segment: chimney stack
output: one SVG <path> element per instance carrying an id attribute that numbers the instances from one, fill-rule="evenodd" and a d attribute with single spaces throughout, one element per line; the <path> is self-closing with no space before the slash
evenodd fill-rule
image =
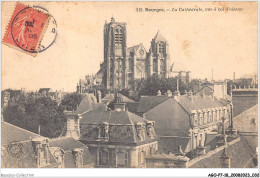
<path id="1" fill-rule="evenodd" d="M 193 92 L 192 91 L 188 91 L 187 95 L 191 102 L 193 102 Z"/>
<path id="2" fill-rule="evenodd" d="M 157 96 L 161 96 L 161 91 L 159 90 L 158 89 Z"/>
<path id="3" fill-rule="evenodd" d="M 97 99 L 97 103 L 101 103 L 101 99 L 102 95 L 100 90 L 97 90 L 96 95 Z"/>

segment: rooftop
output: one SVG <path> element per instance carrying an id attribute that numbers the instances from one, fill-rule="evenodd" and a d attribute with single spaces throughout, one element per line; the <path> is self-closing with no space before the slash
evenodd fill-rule
<path id="1" fill-rule="evenodd" d="M 1 144 L 2 146 L 7 145 L 15 141 L 19 141 L 18 142 L 31 140 L 31 138 L 40 137 L 40 135 L 34 133 L 16 126 L 6 122 L 1 122 Z"/>

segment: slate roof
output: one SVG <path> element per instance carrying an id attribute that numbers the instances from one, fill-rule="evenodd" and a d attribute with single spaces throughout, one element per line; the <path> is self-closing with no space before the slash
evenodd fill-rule
<path id="1" fill-rule="evenodd" d="M 80 121 L 80 123 L 87 124 L 96 124 L 104 122 L 106 122 L 110 124 L 117 124 L 115 125 L 124 124 L 135 124 L 139 122 L 146 122 L 147 120 L 136 115 L 128 111 L 115 111 L 111 110 L 113 111 L 91 111 L 87 113 L 82 115 L 83 118 Z"/>
<path id="2" fill-rule="evenodd" d="M 193 101 L 192 101 L 185 95 L 181 95 L 180 94 L 178 103 L 189 113 L 190 113 L 194 110 L 199 110 L 213 108 L 221 107 L 226 106 L 220 102 L 215 96 L 213 101 L 210 96 L 206 96 L 205 94 L 204 99 L 202 96 L 198 95 L 193 95 Z M 141 97 L 137 111 L 137 113 L 144 113 L 153 108 L 161 103 L 165 101 L 170 98 L 166 95 L 162 95 L 160 96 L 143 96 Z"/>
<path id="3" fill-rule="evenodd" d="M 184 153 L 185 152 L 187 153 L 191 151 L 190 144 L 190 138 L 188 137 L 181 137 L 173 136 L 169 136 L 167 137 L 160 137 L 158 143 L 158 150 L 161 152 L 166 153 L 170 152 L 173 153 L 173 154 L 178 152 L 177 148 L 180 144 Z"/>
<path id="4" fill-rule="evenodd" d="M 111 103 L 115 100 L 115 94 L 111 93 L 112 94 L 107 94 L 106 96 L 101 99 L 101 101 L 102 103 L 107 105 Z M 118 93 L 118 98 L 119 96 L 122 100 L 122 102 L 127 103 L 134 103 L 134 101 L 120 93 Z"/>
<path id="5" fill-rule="evenodd" d="M 217 133 L 207 133 L 206 135 L 205 142 L 206 152 L 213 150 L 216 148 L 216 140 L 217 142 L 216 137 Z"/>
<path id="6" fill-rule="evenodd" d="M 210 96 L 206 96 L 205 94 L 204 98 L 201 96 L 197 95 L 193 95 L 193 102 L 185 95 L 180 95 L 179 102 L 180 105 L 189 113 L 190 113 L 194 110 L 200 110 L 212 108 L 223 107 L 225 107 L 224 106 L 215 96 L 213 101 Z"/>
<path id="7" fill-rule="evenodd" d="M 253 132 L 258 133 L 258 104 L 256 104 L 256 105 L 252 107 L 245 111 L 233 118 L 233 122 L 234 128 L 238 129 L 239 132 Z"/>
<path id="8" fill-rule="evenodd" d="M 159 31 L 159 29 L 155 37 L 154 38 L 155 41 L 160 41 L 167 42 L 166 38 L 162 36 L 162 35 Z"/>
<path id="9" fill-rule="evenodd" d="M 137 45 L 127 48 L 127 53 L 129 56 L 130 52 L 137 51 L 137 50 L 140 46 L 142 44 L 138 44 L 140 45 Z"/>
<path id="10" fill-rule="evenodd" d="M 137 111 L 137 113 L 144 113 L 153 108 L 159 104 L 165 101 L 170 98 L 166 95 L 163 95 L 159 96 L 141 96 Z"/>
<path id="11" fill-rule="evenodd" d="M 109 141 L 105 144 L 118 144 L 116 143 L 125 144 L 139 144 L 148 143 L 157 140 L 157 137 L 154 131 L 153 132 L 154 138 L 149 138 L 146 131 L 145 131 L 143 140 L 140 140 L 137 135 L 136 126 L 135 124 L 140 123 L 145 124 L 149 121 L 140 117 L 128 111 L 96 111 L 94 110 L 82 115 L 82 119 L 80 119 L 80 126 L 81 132 L 80 139 L 84 144 L 86 140 L 87 142 L 92 141 L 94 142 L 99 141 L 97 136 L 98 128 L 99 124 L 106 122 L 109 124 Z M 146 130 L 146 128 L 143 129 Z"/>
<path id="12" fill-rule="evenodd" d="M 50 147 L 59 147 L 63 149 L 65 151 L 72 150 L 76 148 L 79 148 L 84 147 L 86 146 L 82 143 L 76 140 L 71 137 L 60 137 L 62 138 L 58 138 L 50 140 L 49 143 Z"/>
<path id="13" fill-rule="evenodd" d="M 138 108 L 139 102 L 135 102 L 133 103 L 126 103 L 126 107 L 128 110 L 129 111 L 133 113 L 136 113 Z"/>
<path id="14" fill-rule="evenodd" d="M 1 156 L 2 160 L 2 165 L 0 165 L 4 168 L 36 168 L 37 164 L 35 158 L 35 153 L 32 144 L 31 138 L 40 137 L 40 135 L 31 132 L 13 125 L 5 122 L 1 122 L 1 145 L 4 149 L 3 151 L 3 155 Z M 22 146 L 22 153 L 20 157 L 15 157 L 9 154 L 8 149 L 8 145 L 13 142 L 19 142 Z M 49 148 L 48 150 L 49 154 L 49 164 L 45 166 L 48 167 L 55 167 L 58 165 L 56 161 L 50 152 Z"/>
<path id="15" fill-rule="evenodd" d="M 40 137 L 40 135 L 34 133 L 21 128 L 6 122 L 1 122 L 1 144 L 2 146 L 10 144 L 11 142 L 18 141 L 18 142 L 30 140 L 32 138 L 36 137 Z"/>
<path id="16" fill-rule="evenodd" d="M 233 143 L 228 145 L 226 149 L 226 151 L 227 155 L 231 157 L 231 168 L 254 168 L 257 166 L 257 162 L 255 158 L 255 153 L 250 150 L 244 141 L 239 139 L 234 141 Z M 223 149 L 217 149 L 219 150 L 214 150 L 213 149 L 212 154 L 206 153 L 210 156 L 205 155 L 204 158 L 202 155 L 201 159 L 195 158 L 193 161 L 194 164 L 191 165 L 190 168 L 221 168 L 220 158 L 219 158 L 223 152 Z"/>
<path id="17" fill-rule="evenodd" d="M 95 94 L 90 93 L 86 93 L 86 94 L 82 100 L 79 106 L 75 112 L 75 114 L 81 114 L 90 110 L 93 110 L 93 104 L 96 104 L 97 102 L 97 100 L 95 96 L 93 95 Z"/>

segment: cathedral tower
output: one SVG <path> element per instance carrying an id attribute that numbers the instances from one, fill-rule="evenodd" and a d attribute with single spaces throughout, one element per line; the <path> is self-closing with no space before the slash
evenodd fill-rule
<path id="1" fill-rule="evenodd" d="M 160 77 L 164 78 L 168 78 L 169 70 L 169 61 L 170 57 L 169 52 L 169 45 L 167 40 L 163 37 L 159 31 L 158 31 L 155 37 L 153 39 L 152 38 L 151 45 L 148 56 L 148 76 L 150 76 L 154 74 L 158 75 Z"/>
<path id="2" fill-rule="evenodd" d="M 126 67 L 127 69 L 126 52 L 127 48 L 126 41 L 126 23 L 115 22 L 115 20 L 112 16 L 110 23 L 105 23 L 104 28 L 104 63 L 105 65 L 104 82 L 103 82 L 107 89 L 122 89 L 127 87 L 127 78 Z"/>

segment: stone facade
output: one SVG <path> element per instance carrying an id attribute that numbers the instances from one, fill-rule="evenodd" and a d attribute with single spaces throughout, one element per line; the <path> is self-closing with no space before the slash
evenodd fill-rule
<path id="1" fill-rule="evenodd" d="M 170 58 L 169 53 L 169 45 L 166 39 L 161 35 L 159 31 L 153 39 L 152 39 L 150 48 L 148 53 L 142 44 L 137 45 L 129 48 L 127 46 L 127 30 L 126 23 L 116 22 L 114 18 L 111 18 L 111 22 L 104 25 L 104 61 L 102 66 L 103 68 L 103 82 L 104 86 L 108 89 L 134 88 L 136 79 L 144 78 L 155 74 L 161 77 L 168 77 L 169 71 L 169 62 Z"/>

